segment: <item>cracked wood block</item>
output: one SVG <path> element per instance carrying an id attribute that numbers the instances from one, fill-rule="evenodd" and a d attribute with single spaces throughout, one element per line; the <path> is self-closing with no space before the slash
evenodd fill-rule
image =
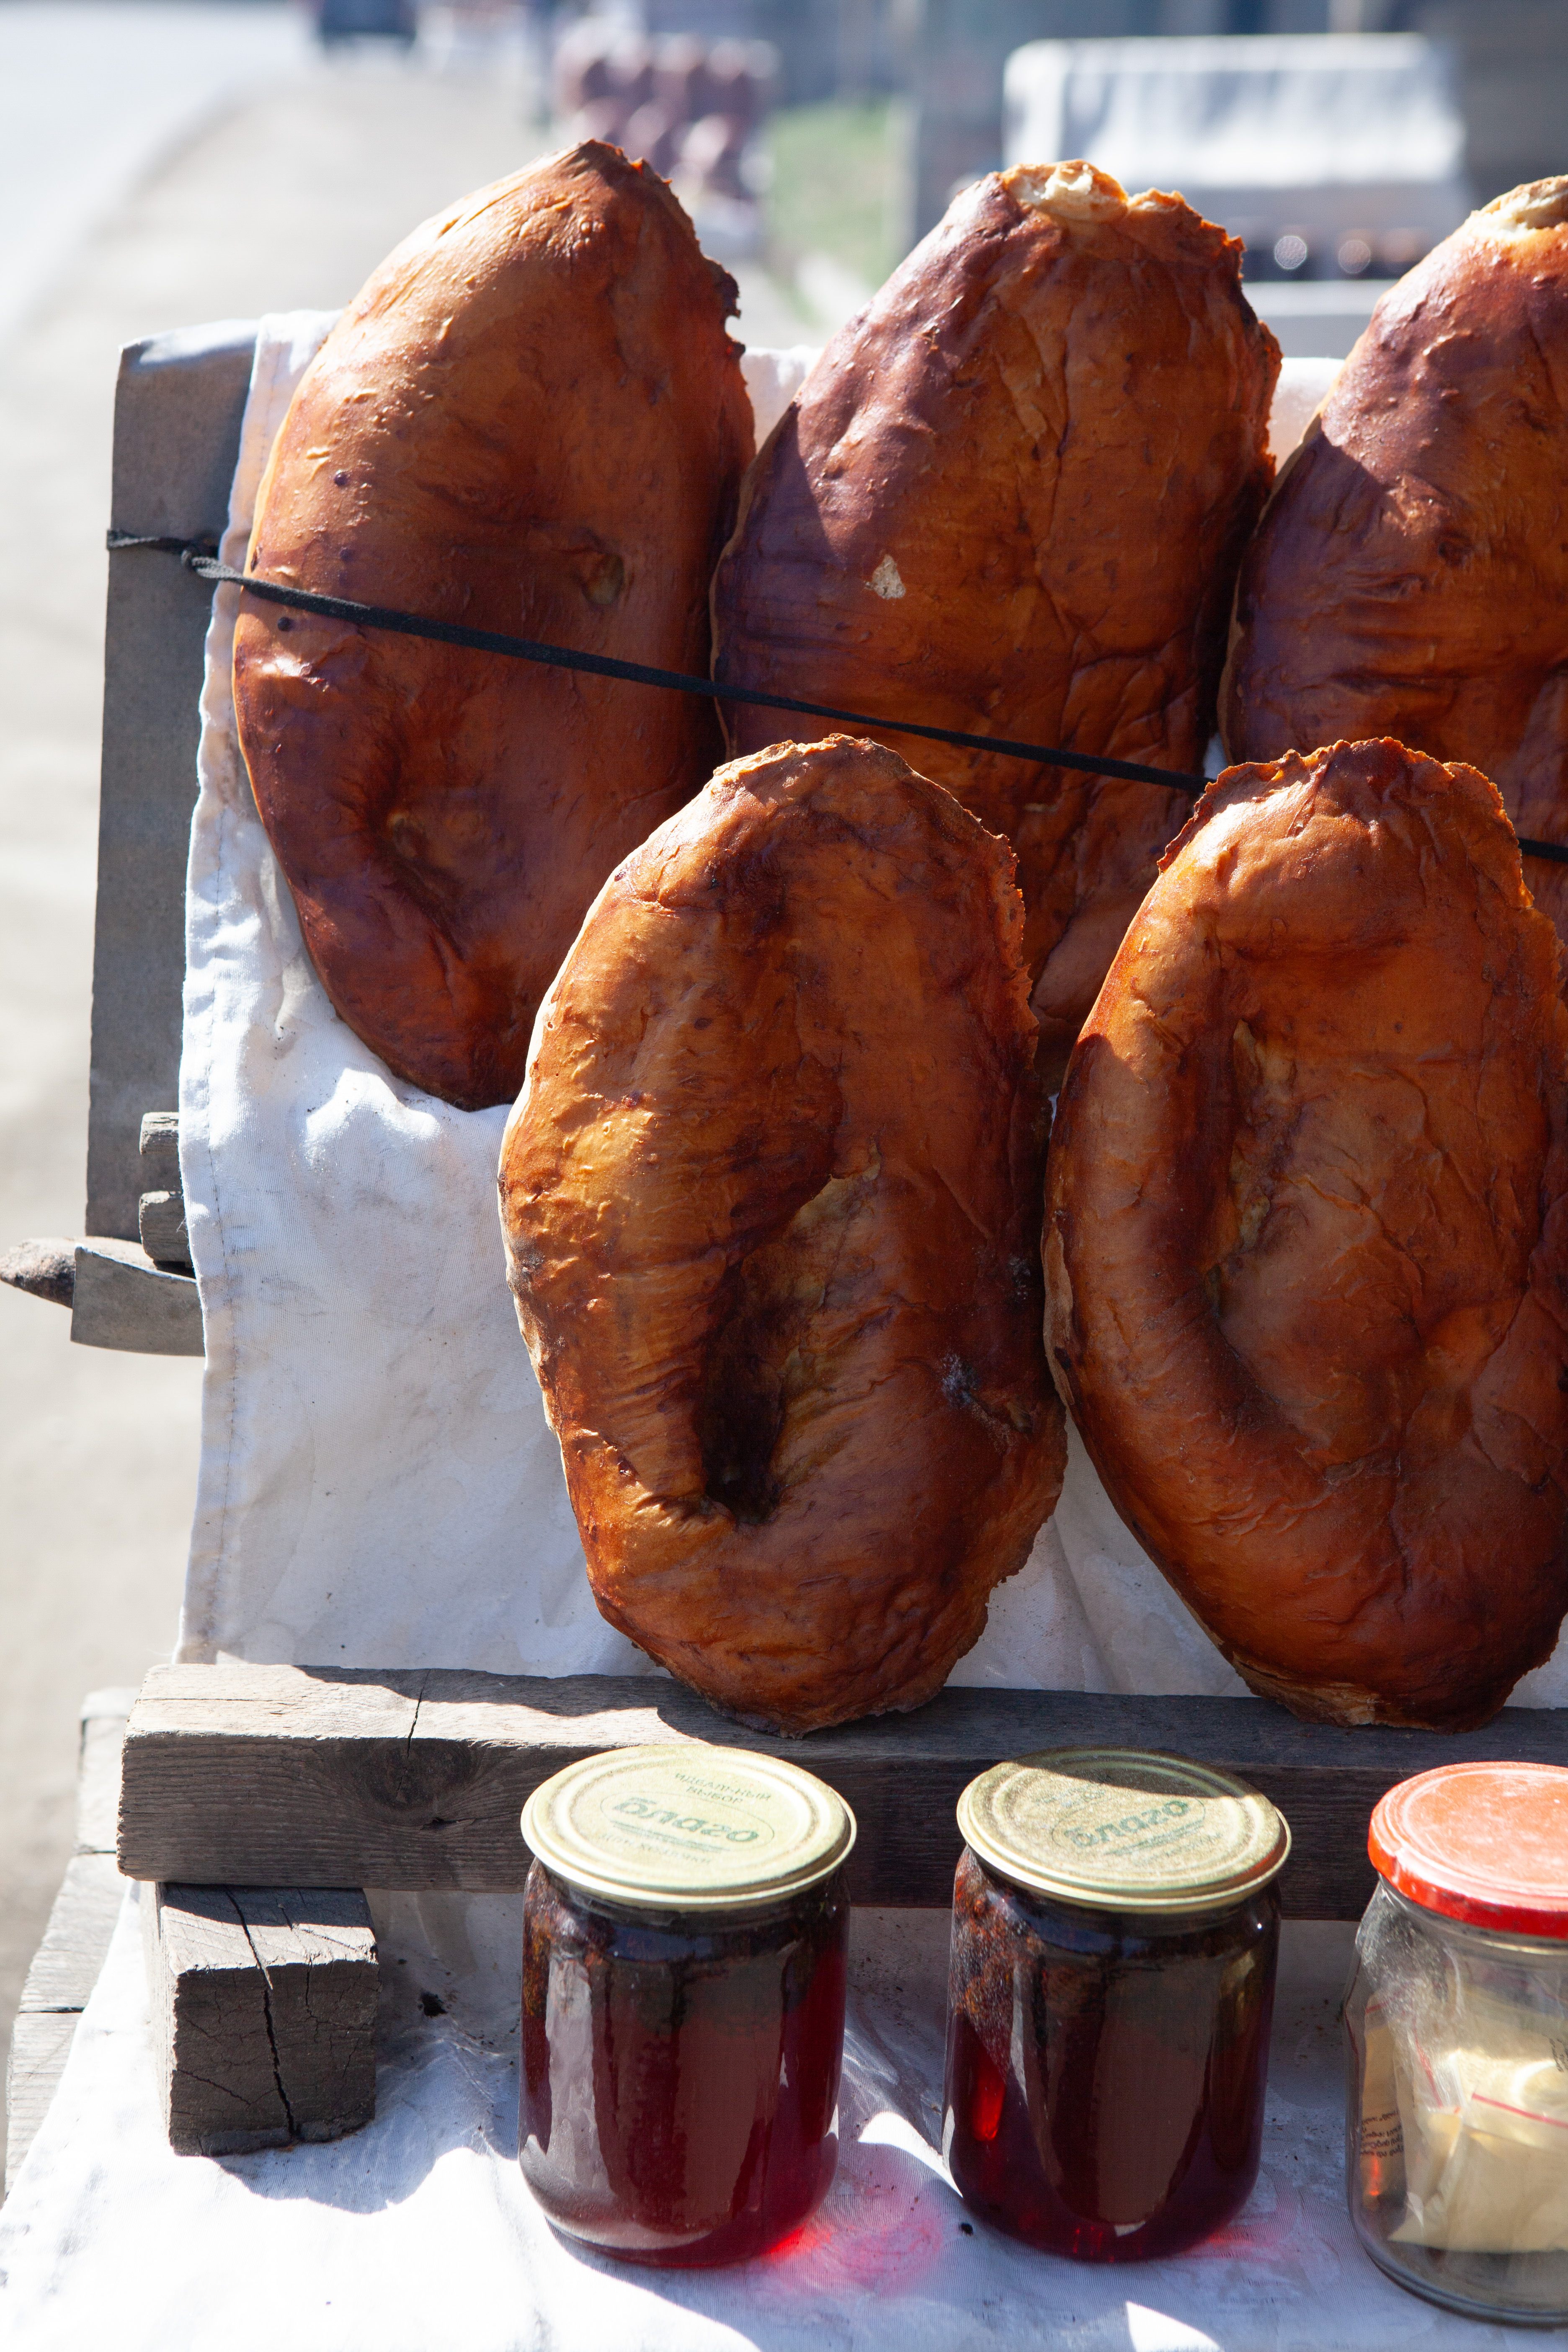
<path id="1" fill-rule="evenodd" d="M 154 2053 L 169 2142 L 177 2153 L 214 2156 L 342 2137 L 371 2120 L 374 2112 L 378 1963 L 369 1909 L 357 1889 L 301 1890 L 159 1885 L 142 1895 Z"/>

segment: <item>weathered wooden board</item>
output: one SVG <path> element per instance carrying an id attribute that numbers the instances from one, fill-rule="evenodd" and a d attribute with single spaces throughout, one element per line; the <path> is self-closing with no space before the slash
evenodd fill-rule
<path id="1" fill-rule="evenodd" d="M 127 1717 L 137 1694 L 129 1689 L 104 1689 L 90 1693 L 82 1702 L 78 1786 L 77 1845 L 24 1986 L 13 2030 L 6 2083 L 5 2183 L 13 2179 L 47 2110 L 68 2054 L 77 2023 L 103 1963 L 125 1889 L 114 1859 L 121 1754 Z"/>
<path id="2" fill-rule="evenodd" d="M 250 1889 L 172 1885 L 143 1890 L 142 1904 L 154 2054 L 168 2137 L 177 2153 L 214 2155 L 342 2137 L 374 2117 L 378 1966 L 372 1922 L 363 1895 L 352 1890 Z"/>
<path id="3" fill-rule="evenodd" d="M 193 1269 L 178 1155 L 178 1114 L 158 1111 L 145 1114 L 141 1121 L 140 1151 L 143 1189 L 138 1202 L 139 1236 L 142 1250 L 160 1270 L 191 1275 Z"/>
<path id="4" fill-rule="evenodd" d="M 0 1282 L 47 1302 L 69 1307 L 73 1302 L 75 1274 L 75 1241 L 62 1236 L 28 1239 L 0 1252 Z"/>
<path id="5" fill-rule="evenodd" d="M 160 1190 L 142 1192 L 139 1202 L 139 1227 L 142 1248 L 148 1258 L 162 1271 L 191 1275 L 192 1264 L 183 1193 L 179 1191 Z"/>
<path id="6" fill-rule="evenodd" d="M 89 1692 L 81 1703 L 77 1789 L 76 1848 L 77 1853 L 115 1853 L 121 1759 L 127 1720 L 138 1696 L 135 1688 L 113 1686 Z"/>
<path id="7" fill-rule="evenodd" d="M 857 1902 L 904 1907 L 946 1905 L 959 1848 L 953 1806 L 967 1780 L 997 1759 L 1058 1745 L 1102 1744 L 1163 1748 L 1228 1768 L 1266 1790 L 1291 1823 L 1295 1849 L 1282 1885 L 1292 1916 L 1358 1916 L 1373 1887 L 1364 1845 L 1370 1810 L 1388 1786 L 1434 1764 L 1472 1756 L 1568 1761 L 1568 1714 L 1511 1710 L 1483 1732 L 1459 1737 L 1303 1725 L 1264 1701 L 949 1689 L 923 1709 L 784 1741 L 734 1726 L 665 1677 L 510 1678 L 442 1670 L 403 1673 L 252 1665 L 159 1667 L 148 1676 L 130 1723 L 124 1758 L 119 1851 L 127 1875 L 210 1883 L 495 1890 L 521 1886 L 529 1860 L 519 1832 L 519 1811 L 533 1787 L 565 1762 L 614 1746 L 697 1738 L 789 1756 L 841 1790 L 860 1821 L 850 1885 Z"/>
<path id="8" fill-rule="evenodd" d="M 200 1356 L 205 1351 L 197 1285 L 191 1276 L 157 1268 L 139 1243 L 91 1235 L 75 1246 L 71 1338 L 78 1343 L 130 1351 Z"/>
<path id="9" fill-rule="evenodd" d="M 47 1924 L 26 1976 L 20 2006 L 24 2011 L 80 2012 L 87 2003 L 107 1952 L 126 1888 L 112 1853 L 76 1854 L 68 1864 Z"/>
<path id="10" fill-rule="evenodd" d="M 177 1102 L 184 973 L 184 913 L 204 656 L 213 592 L 166 554 L 132 551 L 110 558 L 89 1088 L 87 1226 L 92 1234 L 137 1241 L 139 1194 L 149 1186 L 139 1151 L 142 1114 Z M 116 391 L 111 513 L 103 520 L 128 533 L 217 538 L 223 530 L 254 352 L 255 322 L 232 320 L 153 336 L 124 350 Z M 167 1352 L 161 1300 L 149 1283 L 142 1285 L 153 1352 Z M 134 1345 L 90 1319 L 72 1337 L 95 1345 Z M 133 1286 L 123 1283 L 124 1328 L 135 1317 Z"/>
<path id="11" fill-rule="evenodd" d="M 182 1183 L 179 1162 L 179 1120 L 177 1112 L 159 1110 L 144 1113 L 141 1121 L 139 1139 L 140 1175 L 142 1185 L 179 1192 Z"/>
<path id="12" fill-rule="evenodd" d="M 68 2055 L 78 2022 L 78 2012 L 29 2011 L 23 2008 L 14 2021 L 6 2076 L 6 2119 L 5 2182 L 9 2189 L 47 2114 Z"/>

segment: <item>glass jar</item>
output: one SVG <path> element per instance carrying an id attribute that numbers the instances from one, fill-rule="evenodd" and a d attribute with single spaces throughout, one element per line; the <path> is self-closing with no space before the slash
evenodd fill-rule
<path id="1" fill-rule="evenodd" d="M 965 1847 L 954 1885 L 943 2151 L 965 2202 L 1006 2231 L 1050 2252 L 1118 2263 L 1180 2251 L 1225 2223 L 1247 2200 L 1258 2168 L 1280 1912 L 1276 1877 L 1289 1853 L 1289 1829 L 1268 1800 L 1231 1777 L 1173 1757 L 1086 1749 L 1055 1751 L 997 1766 L 970 1785 L 958 1807 Z"/>
<path id="2" fill-rule="evenodd" d="M 800 1768 L 766 1757 L 693 1742 L 614 1752 L 568 1766 L 533 1794 L 521 1820 L 533 1857 L 525 1891 L 519 2150 L 522 2174 L 551 2221 L 605 2252 L 644 2263 L 691 2266 L 739 2262 L 765 2251 L 798 2227 L 826 2195 L 836 2168 L 849 1908 L 841 1871 L 856 1837 L 854 1817 L 835 1793 Z"/>
<path id="3" fill-rule="evenodd" d="M 1364 2250 L 1388 2275 L 1430 2300 L 1473 2315 L 1542 2325 L 1568 2322 L 1568 1770 L 1537 1764 L 1475 1763 L 1440 1767 L 1393 1789 L 1373 1811 L 1368 1845 L 1381 1881 L 1357 1933 L 1357 1961 L 1344 2005 L 1348 2067 L 1347 2189 L 1352 2221 Z"/>

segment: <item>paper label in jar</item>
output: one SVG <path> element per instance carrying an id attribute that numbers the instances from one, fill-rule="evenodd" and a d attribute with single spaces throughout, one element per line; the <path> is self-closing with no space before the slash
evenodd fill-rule
<path id="1" fill-rule="evenodd" d="M 1399 2097 L 1394 2040 L 1380 2000 L 1369 2001 L 1364 2017 L 1359 2145 L 1362 2191 L 1369 2202 L 1401 2193 L 1405 2188 L 1404 2136 Z"/>
<path id="2" fill-rule="evenodd" d="M 1448 2024 L 1456 2038 L 1450 2041 L 1427 2020 L 1422 2031 L 1388 2035 L 1403 2141 L 1406 2210 L 1393 2241 L 1456 2252 L 1506 2253 L 1568 2251 L 1568 2030 L 1563 2019 L 1468 1991 Z"/>

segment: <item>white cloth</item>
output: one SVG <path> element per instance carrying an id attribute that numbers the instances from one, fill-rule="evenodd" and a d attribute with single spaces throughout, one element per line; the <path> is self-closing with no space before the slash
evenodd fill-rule
<path id="1" fill-rule="evenodd" d="M 180 1655 L 353 1665 L 426 1664 L 548 1674 L 635 1671 L 649 1663 L 596 1615 L 559 1464 L 506 1288 L 494 1190 L 504 1109 L 465 1114 L 395 1079 L 334 1013 L 305 954 L 293 903 L 261 829 L 236 738 L 229 667 L 237 591 L 219 589 L 209 635 L 187 898 L 187 964 L 181 1083 L 181 1170 L 205 1329 L 203 1444 Z M 262 323 L 223 555 L 242 564 L 259 475 L 296 383 L 331 320 L 310 312 Z"/>
<path id="2" fill-rule="evenodd" d="M 189 879 L 180 1148 L 187 1214 L 205 1323 L 203 1449 L 180 1655 L 363 1666 L 438 1665 L 543 1674 L 658 1671 L 594 1609 L 560 1465 L 505 1284 L 494 1189 L 504 1110 L 462 1113 L 395 1078 L 334 1013 L 304 952 L 295 911 L 258 818 L 236 738 L 229 670 L 237 591 L 222 588 L 210 629 Z M 1026 1570 L 997 1594 L 988 1632 L 956 1671 L 960 1682 L 1042 1687 L 1215 1690 L 1241 1687 L 1114 1518 L 1079 1452 L 1066 1498 Z M 331 320 L 312 312 L 262 322 L 224 555 L 242 563 L 258 483 L 293 387 Z M 764 419 L 803 376 L 810 352 L 748 355 L 753 397 Z M 1059 1530 L 1083 1531 L 1075 1584 Z"/>
<path id="3" fill-rule="evenodd" d="M 205 1327 L 203 1447 L 179 1655 L 356 1666 L 442 1665 L 507 1673 L 659 1672 L 594 1608 L 560 1464 L 505 1284 L 494 1187 L 504 1109 L 460 1112 L 396 1079 L 334 1013 L 305 954 L 294 908 L 258 820 L 237 741 L 229 673 L 237 591 L 221 588 L 210 626 L 190 866 L 180 1134 L 184 1198 Z M 1061 1503 L 1024 1570 L 994 1595 L 988 1629 L 952 1677 L 956 1684 L 1224 1695 L 1244 1687 L 1119 1521 L 1075 1437 Z M 331 314 L 295 313 L 261 322 L 223 555 L 242 564 L 259 476 L 294 386 L 331 323 Z M 748 382 L 764 421 L 803 378 L 811 353 L 748 354 Z"/>
<path id="4" fill-rule="evenodd" d="M 1239 2220 L 1186 2257 L 1117 2270 L 1036 2254 L 964 2215 L 940 2159 L 946 1915 L 856 1914 L 837 2177 L 824 2206 L 787 2251 L 727 2273 L 642 2272 L 580 2252 L 546 2225 L 515 2167 L 518 1903 L 510 1897 L 375 1901 L 385 1987 L 376 2121 L 342 2143 L 214 2160 L 172 2155 L 157 2115 L 133 1904 L 79 2031 L 61 2087 L 0 2216 L 0 2332 L 27 2352 L 1384 2352 L 1394 2344 L 1441 2352 L 1503 2352 L 1509 2333 L 1436 2311 L 1388 2283 L 1356 2250 L 1344 2208 L 1342 2074 L 1337 2011 L 1350 1960 L 1350 1926 L 1286 1927 L 1259 2182 Z M 420 1990 L 447 2000 L 447 2015 L 424 2017 Z"/>
<path id="5" fill-rule="evenodd" d="M 1310 419 L 1326 400 L 1343 362 L 1331 358 L 1287 358 L 1282 361 L 1269 418 L 1269 449 L 1278 467 L 1299 444 Z"/>

